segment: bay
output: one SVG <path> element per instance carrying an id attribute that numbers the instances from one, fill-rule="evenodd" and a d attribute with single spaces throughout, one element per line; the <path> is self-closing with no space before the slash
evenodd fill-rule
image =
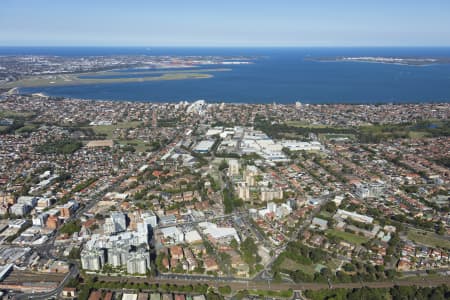
<path id="1" fill-rule="evenodd" d="M 345 56 L 416 57 L 450 57 L 450 48 L 191 48 L 137 47 L 129 48 L 99 47 L 50 47 L 46 48 L 18 47 L 1 47 L 0 55 L 12 55 L 23 54 L 73 56 L 104 55 L 170 55 L 185 56 L 196 55 L 239 56 L 243 55 L 258 57 L 251 65 L 226 65 L 232 71 L 212 72 L 213 78 L 180 80 L 65 86 L 26 88 L 20 90 L 24 93 L 32 93 L 41 92 L 48 95 L 83 99 L 164 102 L 192 101 L 202 99 L 212 102 L 257 103 L 293 103 L 297 101 L 304 103 L 404 103 L 431 102 L 450 102 L 450 64 L 441 64 L 422 66 L 415 66 L 358 62 L 322 62 L 308 60 L 312 58 Z"/>

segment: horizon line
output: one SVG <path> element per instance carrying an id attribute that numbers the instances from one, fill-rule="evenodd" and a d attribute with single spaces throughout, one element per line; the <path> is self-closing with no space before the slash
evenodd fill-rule
<path id="1" fill-rule="evenodd" d="M 151 46 L 147 45 L 92 45 L 59 45 L 55 44 L 47 45 L 32 44 L 28 45 L 6 45 L 0 44 L 0 48 L 14 48 L 37 47 L 44 47 L 51 48 L 55 47 L 64 48 L 86 48 L 90 47 L 94 48 L 450 48 L 450 45 L 155 45 Z"/>

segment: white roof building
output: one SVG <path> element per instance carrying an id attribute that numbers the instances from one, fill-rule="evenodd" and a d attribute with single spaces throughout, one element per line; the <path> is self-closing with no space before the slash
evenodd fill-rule
<path id="1" fill-rule="evenodd" d="M 230 227 L 218 227 L 216 224 L 208 222 L 202 222 L 197 225 L 202 228 L 205 235 L 209 235 L 213 238 L 217 240 L 225 239 L 230 238 L 234 238 L 239 244 L 240 240 L 240 239 L 235 229 Z"/>
<path id="2" fill-rule="evenodd" d="M 199 142 L 193 149 L 194 152 L 202 153 L 206 153 L 210 151 L 213 146 L 215 142 L 215 140 L 203 140 Z"/>
<path id="3" fill-rule="evenodd" d="M 185 241 L 190 244 L 203 241 L 200 235 L 197 230 L 191 230 L 193 231 L 186 232 L 185 235 Z"/>
<path id="4" fill-rule="evenodd" d="M 311 228 L 317 228 L 321 230 L 326 230 L 328 227 L 328 221 L 320 218 L 314 217 L 312 221 Z"/>
<path id="5" fill-rule="evenodd" d="M 300 150 L 307 151 L 319 151 L 323 148 L 322 147 L 321 143 L 316 141 L 310 142 L 304 142 L 292 140 L 282 140 L 278 142 L 283 148 L 285 147 L 292 151 L 302 151 Z"/>
<path id="6" fill-rule="evenodd" d="M 122 297 L 122 300 L 137 300 L 138 295 L 136 294 L 132 294 L 124 293 Z"/>
<path id="7" fill-rule="evenodd" d="M 166 240 L 172 241 L 173 243 L 177 243 L 185 241 L 184 240 L 184 235 L 182 231 L 177 227 L 176 226 L 172 226 L 172 227 L 161 228 L 161 230 L 160 230 Z"/>
<path id="8" fill-rule="evenodd" d="M 350 218 L 356 221 L 367 223 L 371 224 L 373 222 L 373 218 L 368 216 L 363 215 L 353 212 L 352 212 L 339 209 L 338 210 L 336 214 L 341 216 L 341 217 L 345 219 Z"/>

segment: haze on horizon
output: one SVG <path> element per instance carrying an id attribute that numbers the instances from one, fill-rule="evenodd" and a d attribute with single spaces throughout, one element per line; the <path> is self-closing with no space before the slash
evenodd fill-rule
<path id="1" fill-rule="evenodd" d="M 0 46 L 237 46 L 254 47 L 265 46 L 450 46 L 450 1 L 442 0 L 389 0 L 368 1 L 354 0 L 326 0 L 310 1 L 286 0 L 272 1 L 268 0 L 220 1 L 194 0 L 189 1 L 177 0 L 155 1 L 133 0 L 126 1 L 106 0 L 76 0 L 65 1 L 43 0 L 3 0 L 1 4 L 0 17 Z"/>

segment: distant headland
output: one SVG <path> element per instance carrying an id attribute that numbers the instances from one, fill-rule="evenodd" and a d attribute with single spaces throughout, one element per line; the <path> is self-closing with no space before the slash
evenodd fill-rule
<path id="1" fill-rule="evenodd" d="M 357 62 L 372 63 L 393 64 L 413 66 L 422 66 L 440 64 L 450 64 L 450 57 L 438 58 L 416 57 L 392 57 L 370 56 L 357 56 L 353 57 L 323 57 L 315 58 L 309 57 L 305 60 L 324 62 Z"/>

